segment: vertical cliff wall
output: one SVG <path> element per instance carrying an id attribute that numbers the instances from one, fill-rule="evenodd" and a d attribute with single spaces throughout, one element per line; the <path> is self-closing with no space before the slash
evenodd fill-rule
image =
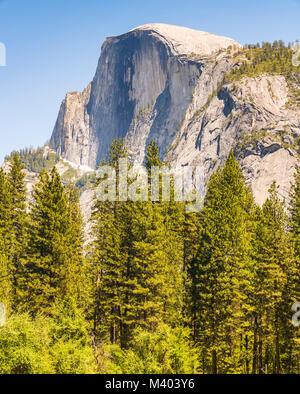
<path id="1" fill-rule="evenodd" d="M 165 25 L 154 24 L 143 26 L 121 36 L 108 38 L 103 45 L 96 73 L 91 85 L 82 93 L 68 93 L 62 105 L 50 143 L 60 155 L 74 163 L 95 167 L 106 154 L 110 143 L 115 138 L 125 138 L 129 149 L 136 159 L 142 160 L 146 142 L 153 138 L 157 141 L 163 155 L 170 145 L 179 129 L 187 109 L 193 98 L 193 93 L 207 61 L 207 56 L 231 45 L 240 45 L 230 39 L 184 28 Z M 211 85 L 215 85 L 222 74 L 216 75 Z M 209 89 L 203 95 L 209 96 Z"/>

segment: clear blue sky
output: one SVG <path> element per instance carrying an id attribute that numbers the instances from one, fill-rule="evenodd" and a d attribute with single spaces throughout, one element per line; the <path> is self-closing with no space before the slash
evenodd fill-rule
<path id="1" fill-rule="evenodd" d="M 6 154 L 13 150 L 32 145 L 42 145 L 51 135 L 61 101 L 68 91 L 83 90 L 93 77 L 99 56 L 101 46 L 106 36 L 119 35 L 137 26 L 148 23 L 165 23 L 179 25 L 230 37 L 244 44 L 281 39 L 288 42 L 300 39 L 299 23 L 300 17 L 300 0 L 147 0 L 0 0 L 0 41 L 6 45 L 7 53 L 7 67 L 0 67 L 0 163 Z"/>

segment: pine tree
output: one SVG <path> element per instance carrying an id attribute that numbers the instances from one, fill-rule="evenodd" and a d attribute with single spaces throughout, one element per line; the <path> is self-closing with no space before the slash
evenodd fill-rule
<path id="1" fill-rule="evenodd" d="M 115 343 L 120 338 L 121 332 L 121 308 L 123 297 L 121 290 L 121 284 L 123 279 L 124 265 L 124 260 L 121 249 L 121 240 L 119 216 L 122 205 L 119 201 L 101 201 L 97 199 L 95 194 L 95 200 L 93 208 L 92 219 L 94 241 L 92 242 L 91 258 L 94 274 L 94 292 L 93 290 L 94 304 L 93 320 L 94 322 L 94 333 L 98 336 L 103 337 L 108 333 L 111 343 Z M 127 153 L 123 142 L 119 139 L 112 142 L 108 156 L 108 163 L 104 160 L 101 165 L 109 164 L 118 174 L 118 162 L 120 158 L 127 158 Z M 102 180 L 98 179 L 95 183 L 95 189 L 101 184 Z M 116 185 L 116 194 L 118 186 Z"/>
<path id="2" fill-rule="evenodd" d="M 184 290 L 185 288 L 183 310 L 185 322 L 191 329 L 194 341 L 196 340 L 197 330 L 197 316 L 198 306 L 197 283 L 197 267 L 196 258 L 199 247 L 199 234 L 201 233 L 202 223 L 202 212 L 197 213 L 189 212 L 185 212 L 182 232 L 183 244 L 183 262 L 184 284 Z"/>
<path id="3" fill-rule="evenodd" d="M 219 169 L 210 179 L 203 212 L 203 226 L 199 235 L 199 251 L 189 271 L 193 274 L 194 292 L 197 296 L 198 304 L 196 322 L 196 339 L 201 347 L 202 369 L 214 373 L 239 372 L 248 372 L 249 366 L 249 316 L 251 308 L 248 301 L 248 296 L 251 292 L 252 262 L 249 256 L 251 248 L 251 225 L 253 206 L 253 199 L 245 183 L 239 166 L 231 152 L 223 170 Z"/>
<path id="4" fill-rule="evenodd" d="M 174 180 L 173 175 L 170 171 L 169 183 L 170 182 L 170 197 L 169 201 L 162 201 L 163 192 L 162 187 L 162 173 L 159 177 L 159 202 L 152 202 L 152 210 L 158 214 L 162 218 L 163 222 L 161 226 L 164 228 L 165 236 L 163 249 L 165 253 L 167 275 L 169 278 L 169 286 L 165 286 L 168 292 L 168 296 L 170 308 L 173 312 L 169 314 L 169 323 L 172 321 L 182 321 L 183 317 L 184 283 L 185 278 L 184 265 L 184 242 L 183 238 L 184 212 L 184 203 L 175 201 L 174 188 Z M 145 157 L 145 163 L 149 176 L 149 189 L 151 184 L 151 175 L 153 167 L 163 168 L 167 170 L 170 167 L 160 159 L 159 148 L 153 139 L 146 148 Z M 149 195 L 152 192 L 149 190 Z"/>
<path id="5" fill-rule="evenodd" d="M 51 313 L 51 307 L 55 301 L 68 296 L 73 297 L 76 302 L 80 302 L 83 277 L 82 268 L 82 240 L 81 219 L 77 199 L 71 191 L 67 192 L 63 185 L 55 166 L 49 175 L 43 171 L 40 175 L 38 183 L 34 189 L 33 197 L 34 201 L 31 207 L 29 241 L 27 256 L 26 271 L 23 278 L 24 300 L 29 307 L 30 311 L 36 313 L 37 311 Z"/>
<path id="6" fill-rule="evenodd" d="M 23 273 L 23 258 L 24 260 L 27 241 L 27 199 L 25 181 L 24 183 L 25 174 L 23 170 L 23 166 L 20 158 L 18 154 L 14 153 L 10 162 L 10 168 L 7 177 L 8 191 L 9 189 L 11 207 L 10 214 L 10 224 L 6 224 L 9 229 L 10 239 L 9 258 L 12 264 L 13 298 L 13 309 L 17 308 L 21 297 L 20 278 Z"/>
<path id="7" fill-rule="evenodd" d="M 9 251 L 11 250 L 12 230 L 11 212 L 12 208 L 11 201 L 11 195 L 9 191 L 8 186 L 7 177 L 3 169 L 0 169 L 0 302 L 4 304 L 7 310 L 11 304 L 12 298 L 12 288 L 13 284 L 12 277 L 13 269 Z"/>
<path id="8" fill-rule="evenodd" d="M 141 201 L 125 201 L 101 202 L 97 201 L 95 205 L 94 220 L 94 231 L 95 239 L 93 251 L 93 258 L 94 264 L 97 268 L 96 311 L 95 315 L 101 317 L 101 321 L 96 324 L 99 331 L 104 327 L 104 331 L 109 332 L 111 343 L 120 343 L 122 347 L 127 347 L 133 331 L 136 327 L 141 327 L 154 330 L 160 321 L 175 321 L 181 312 L 181 287 L 177 285 L 181 282 L 180 264 L 178 262 L 178 257 L 170 247 L 170 232 L 166 217 L 167 211 L 164 204 Z M 119 140 L 112 144 L 108 163 L 117 169 L 117 162 L 120 157 L 126 156 L 126 150 Z M 154 154 L 152 158 L 157 163 L 158 159 Z M 134 180 L 128 178 L 129 185 Z M 153 143 L 152 148 L 157 152 Z"/>
<path id="9" fill-rule="evenodd" d="M 70 297 L 71 294 L 74 301 L 75 300 L 79 306 L 86 308 L 87 306 L 87 298 L 90 291 L 90 285 L 87 279 L 87 275 L 89 274 L 89 268 L 87 265 L 87 260 L 84 254 L 84 241 L 85 241 L 83 228 L 84 224 L 82 217 L 79 198 L 79 193 L 77 189 L 75 189 L 73 185 L 71 185 L 65 188 L 68 204 L 67 210 L 68 216 L 68 226 L 66 234 L 66 239 L 67 251 L 65 259 L 65 266 L 67 267 L 65 275 L 65 282 L 64 293 L 66 297 Z"/>
<path id="10" fill-rule="evenodd" d="M 87 374 L 96 373 L 96 364 L 95 359 L 91 345 L 86 321 L 83 313 L 74 300 L 74 297 L 66 296 L 62 301 L 54 303 L 52 310 L 52 316 L 49 334 L 50 344 L 49 348 L 55 374 Z"/>
<path id="11" fill-rule="evenodd" d="M 290 193 L 290 203 L 289 210 L 290 214 L 289 221 L 289 228 L 291 247 L 293 251 L 293 261 L 294 275 L 290 273 L 289 278 L 290 287 L 289 292 L 291 303 L 299 302 L 300 298 L 299 272 L 300 266 L 300 172 L 299 168 L 295 174 Z M 300 351 L 300 335 L 299 330 L 293 328 L 292 332 L 289 332 L 288 338 L 290 339 L 289 347 L 290 351 L 290 356 L 288 360 L 290 369 L 287 369 L 287 372 L 300 373 L 300 361 L 299 357 Z"/>
<path id="12" fill-rule="evenodd" d="M 126 304 L 124 315 L 124 322 L 127 333 L 127 340 L 129 340 L 129 335 L 128 331 L 140 326 L 154 330 L 158 320 L 163 319 L 162 315 L 168 311 L 164 309 L 164 303 L 168 303 L 168 297 L 163 295 L 163 273 L 166 266 L 166 260 L 163 247 L 165 234 L 162 214 L 158 209 L 154 209 L 151 202 L 133 202 L 127 205 L 122 215 L 123 232 L 122 233 L 125 247 L 126 267 L 126 276 L 125 281 L 121 284 L 127 289 L 125 298 Z M 123 236 L 127 233 L 126 238 Z"/>
<path id="13" fill-rule="evenodd" d="M 294 178 L 294 182 L 292 185 L 290 193 L 290 206 L 289 208 L 291 217 L 289 221 L 290 229 L 294 243 L 295 254 L 299 260 L 300 258 L 300 169 L 298 169 L 296 173 Z"/>
<path id="14" fill-rule="evenodd" d="M 114 203 L 96 201 L 92 217 L 93 221 L 93 234 L 94 238 L 91 257 L 94 273 L 94 310 L 93 317 L 95 334 L 102 336 L 109 332 L 110 340 L 114 344 L 119 337 L 120 323 L 120 314 L 121 296 L 120 289 L 123 267 L 120 249 L 120 230 L 118 226 L 118 221 L 115 216 Z"/>
<path id="15" fill-rule="evenodd" d="M 291 343 L 290 339 L 285 343 L 284 331 L 289 336 L 291 325 L 290 309 L 292 304 L 290 297 L 291 293 L 290 281 L 294 278 L 295 273 L 293 260 L 290 249 L 288 236 L 286 232 L 287 218 L 285 211 L 284 204 L 278 197 L 276 184 L 274 181 L 269 191 L 269 196 L 262 208 L 259 223 L 257 227 L 255 245 L 255 275 L 254 279 L 255 297 L 255 312 L 257 328 L 258 342 L 257 349 L 254 353 L 255 358 L 253 372 L 266 373 L 270 370 L 274 373 L 282 373 L 282 353 L 288 353 L 287 342 Z"/>
<path id="16" fill-rule="evenodd" d="M 162 160 L 160 159 L 159 150 L 158 146 L 154 140 L 153 140 L 147 145 L 145 155 L 145 165 L 148 171 L 150 172 L 152 167 L 154 166 L 161 167 L 163 164 Z"/>
<path id="17" fill-rule="evenodd" d="M 126 253 L 128 270 L 127 283 L 130 290 L 127 294 L 128 300 L 126 311 L 126 325 L 131 331 L 136 327 L 142 327 L 154 331 L 160 322 L 175 324 L 182 319 L 182 299 L 183 295 L 182 274 L 182 255 L 176 239 L 172 234 L 166 222 L 164 207 L 151 202 L 135 202 L 128 207 L 123 221 L 126 233 L 130 233 L 131 243 Z M 172 239 L 174 243 L 173 246 L 169 245 Z"/>

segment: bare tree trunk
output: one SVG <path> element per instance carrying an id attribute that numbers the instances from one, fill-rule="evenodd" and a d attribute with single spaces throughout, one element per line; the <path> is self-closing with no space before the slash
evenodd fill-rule
<path id="1" fill-rule="evenodd" d="M 263 353 L 262 355 L 263 350 L 261 334 L 260 334 L 259 338 L 258 357 L 258 361 L 259 367 L 258 365 L 259 370 L 259 374 L 263 374 L 264 373 L 263 368 Z"/>
<path id="2" fill-rule="evenodd" d="M 212 372 L 213 374 L 217 374 L 218 373 L 217 364 L 217 355 L 215 350 L 213 350 L 212 353 Z"/>
<path id="3" fill-rule="evenodd" d="M 257 337 L 257 317 L 255 317 L 254 324 L 254 336 L 253 351 L 252 368 L 252 374 L 257 374 L 257 352 L 258 348 Z"/>
<path id="4" fill-rule="evenodd" d="M 277 374 L 281 374 L 281 369 L 280 356 L 280 352 L 279 337 L 279 333 L 277 330 L 276 337 L 276 372 Z"/>
<path id="5" fill-rule="evenodd" d="M 100 277 L 100 273 L 98 270 L 97 274 L 96 283 L 96 301 L 94 313 L 94 333 L 96 334 L 98 328 L 98 324 L 100 311 L 100 296 L 99 291 L 101 278 Z"/>
<path id="6" fill-rule="evenodd" d="M 116 342 L 116 327 L 115 318 L 114 318 L 110 326 L 110 340 L 112 344 L 115 344 Z M 113 317 L 115 315 L 114 312 L 114 306 L 112 309 L 112 313 Z"/>
<path id="7" fill-rule="evenodd" d="M 248 335 L 246 335 L 245 340 L 246 356 L 246 374 L 249 374 L 249 366 L 248 351 Z"/>

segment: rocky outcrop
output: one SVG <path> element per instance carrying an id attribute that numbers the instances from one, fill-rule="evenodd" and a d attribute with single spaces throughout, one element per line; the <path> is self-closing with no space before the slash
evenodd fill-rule
<path id="1" fill-rule="evenodd" d="M 205 66 L 207 56 L 219 50 L 232 46 L 239 47 L 238 43 L 230 39 L 181 27 L 157 24 L 143 26 L 121 36 L 108 38 L 103 45 L 99 62 L 95 76 L 90 86 L 82 93 L 69 93 L 62 104 L 51 140 L 51 144 L 60 155 L 75 163 L 95 167 L 106 154 L 111 140 L 115 138 L 126 138 L 133 154 L 142 160 L 146 142 L 153 137 L 157 140 L 163 153 L 172 142 L 180 122 L 192 100 L 194 90 Z"/>
<path id="2" fill-rule="evenodd" d="M 87 158 L 91 155 L 91 151 L 93 151 L 93 147 L 91 143 L 89 114 L 87 108 L 90 99 L 91 91 L 91 83 L 82 93 L 76 92 L 66 94 L 66 99 L 62 102 L 51 140 L 51 144 L 59 155 L 77 164 L 88 164 Z"/>
<path id="3" fill-rule="evenodd" d="M 285 108 L 289 97 L 289 91 L 284 76 L 264 76 L 255 78 L 245 78 L 237 83 L 227 84 L 216 93 L 204 110 L 199 109 L 201 105 L 198 100 L 203 90 L 200 79 L 195 91 L 195 97 L 188 109 L 183 124 L 172 149 L 169 154 L 169 159 L 174 163 L 194 165 L 204 165 L 206 181 L 215 168 L 224 163 L 231 149 L 235 149 L 248 183 L 251 185 L 257 202 L 261 203 L 265 201 L 271 183 L 276 180 L 280 186 L 279 192 L 282 197 L 286 198 L 294 172 L 298 165 L 298 139 L 300 135 L 300 111 Z"/>
<path id="4" fill-rule="evenodd" d="M 106 155 L 110 142 L 116 138 L 124 138 L 130 153 L 136 161 L 143 162 L 146 144 L 153 139 L 158 143 L 162 155 L 175 165 L 203 165 L 206 181 L 218 165 L 224 163 L 231 149 L 235 149 L 248 183 L 252 185 L 256 200 L 261 203 L 265 200 L 269 186 L 275 178 L 279 183 L 281 196 L 286 198 L 289 188 L 289 183 L 298 164 L 298 139 L 300 135 L 300 110 L 288 109 L 289 89 L 284 76 L 263 76 L 255 78 L 245 78 L 238 82 L 223 84 L 224 76 L 240 64 L 233 55 L 242 45 L 230 39 L 181 27 L 158 24 L 152 24 L 139 27 L 121 36 L 108 38 L 103 45 L 95 77 L 84 93 L 69 93 L 62 104 L 50 144 L 64 158 L 79 165 L 95 167 Z"/>

